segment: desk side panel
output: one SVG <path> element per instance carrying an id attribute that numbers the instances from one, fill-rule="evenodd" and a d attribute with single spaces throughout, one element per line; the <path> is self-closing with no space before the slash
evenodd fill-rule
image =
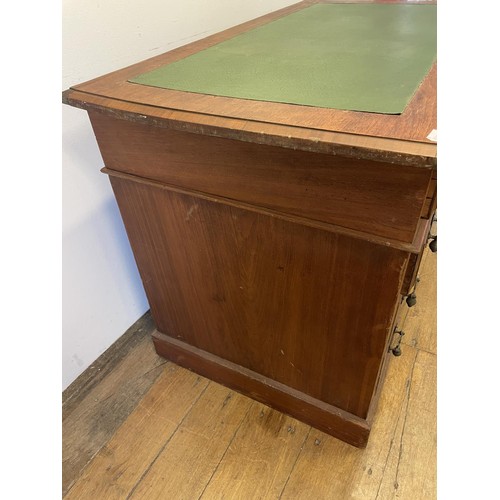
<path id="1" fill-rule="evenodd" d="M 308 152 L 177 131 L 118 119 L 94 111 L 89 113 L 104 161 L 107 168 L 176 186 L 247 203 L 288 214 L 364 232 L 380 237 L 408 243 L 413 241 L 425 200 L 432 171 L 428 169 Z"/>
<path id="2" fill-rule="evenodd" d="M 404 252 L 235 207 L 174 192 L 162 187 L 111 176 L 113 187 L 139 268 L 157 327 L 160 332 L 360 417 L 366 417 L 384 353 L 407 256 Z"/>

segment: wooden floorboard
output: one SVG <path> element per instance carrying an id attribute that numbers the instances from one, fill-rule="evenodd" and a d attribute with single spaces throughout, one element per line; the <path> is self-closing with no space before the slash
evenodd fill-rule
<path id="1" fill-rule="evenodd" d="M 242 424 L 251 405 L 251 400 L 218 384 L 211 382 L 206 390 L 193 407 L 175 434 L 146 473 L 130 497 L 134 499 L 199 498 L 215 472 L 228 450 L 228 445 Z"/>
<path id="2" fill-rule="evenodd" d="M 153 326 L 151 317 L 148 313 L 142 318 L 73 383 L 63 394 L 63 408 L 62 485 L 63 495 L 69 489 L 81 473 L 83 468 L 109 440 L 134 409 L 161 373 L 166 361 L 155 353 L 150 337 Z"/>
<path id="3" fill-rule="evenodd" d="M 169 363 L 150 390 L 115 434 L 90 462 L 64 498 L 71 499 L 119 499 L 128 498 L 175 433 L 192 407 L 207 388 L 209 381 L 177 366 Z"/>
<path id="4" fill-rule="evenodd" d="M 251 407 L 216 471 L 200 498 L 205 499 L 221 498 L 234 499 L 269 498 L 278 498 L 293 468 L 310 429 L 309 426 L 255 401 Z"/>
<path id="5" fill-rule="evenodd" d="M 97 380 L 87 374 L 77 393 L 67 399 L 63 430 L 65 499 L 219 499 L 362 499 L 383 500 L 390 499 L 433 500 L 436 495 L 436 255 L 427 251 L 422 264 L 417 305 L 409 310 L 404 327 L 406 334 L 402 357 L 391 359 L 367 448 L 360 450 L 254 401 L 156 356 L 144 331 L 132 342 L 123 342 L 122 348 L 127 352 L 108 356 L 115 360 Z"/>
<path id="6" fill-rule="evenodd" d="M 342 499 L 346 498 L 363 499 L 377 499 L 377 492 L 386 472 L 387 463 L 394 442 L 396 429 L 405 407 L 405 390 L 416 356 L 415 348 L 409 347 L 403 356 L 390 362 L 385 385 L 381 397 L 369 441 L 366 449 L 360 450 L 316 430 L 312 429 L 296 466 L 282 495 L 282 499 L 309 498 L 324 499 L 322 498 Z"/>
<path id="7" fill-rule="evenodd" d="M 395 432 L 393 445 L 387 461 L 387 465 L 380 488 L 378 498 L 383 499 L 433 499 L 436 495 L 436 385 L 436 358 L 434 354 L 419 350 L 412 368 L 412 374 L 407 383 L 404 407 Z"/>
<path id="8" fill-rule="evenodd" d="M 409 311 L 404 326 L 406 334 L 402 342 L 434 354 L 437 354 L 437 312 L 436 308 L 437 296 L 437 284 L 436 280 L 437 268 L 437 254 L 433 253 L 426 249 L 423 258 L 419 275 L 420 280 L 416 288 L 417 303 Z"/>

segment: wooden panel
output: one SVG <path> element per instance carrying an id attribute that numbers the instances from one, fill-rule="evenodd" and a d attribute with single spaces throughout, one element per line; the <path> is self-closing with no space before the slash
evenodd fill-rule
<path id="1" fill-rule="evenodd" d="M 422 209 L 421 217 L 426 219 L 430 218 L 432 214 L 433 204 L 433 199 L 431 198 L 426 198 Z"/>
<path id="2" fill-rule="evenodd" d="M 158 330 L 182 341 L 364 418 L 369 406 L 397 299 L 407 253 L 220 204 L 111 176 L 112 183 L 141 274 Z"/>
<path id="3" fill-rule="evenodd" d="M 433 198 L 435 195 L 437 191 L 437 182 L 436 173 L 437 172 L 433 171 L 431 176 L 431 180 L 429 183 L 427 194 L 426 196 L 429 198 Z"/>
<path id="4" fill-rule="evenodd" d="M 334 224 L 409 243 L 413 241 L 430 179 L 431 170 L 408 166 L 404 167 L 378 162 L 357 160 L 322 154 L 317 154 L 175 131 L 112 118 L 92 111 L 90 116 L 103 158 L 108 168 L 177 186 L 237 200 L 286 213 Z"/>
<path id="5" fill-rule="evenodd" d="M 419 268 L 422 258 L 424 250 L 419 253 L 410 255 L 408 264 L 403 282 L 401 292 L 402 295 L 408 295 L 411 291 L 415 284 Z"/>
<path id="6" fill-rule="evenodd" d="M 430 181 L 423 207 L 421 217 L 426 219 L 430 219 L 433 215 L 436 209 L 437 203 L 437 180 L 434 176 L 435 174 L 433 171 L 432 177 Z"/>

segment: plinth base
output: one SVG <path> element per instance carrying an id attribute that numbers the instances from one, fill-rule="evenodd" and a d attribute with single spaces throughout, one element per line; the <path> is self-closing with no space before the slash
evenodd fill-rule
<path id="1" fill-rule="evenodd" d="M 336 407 L 321 401 L 250 370 L 154 330 L 152 336 L 156 351 L 160 355 L 182 366 L 238 392 L 295 418 L 354 446 L 362 448 L 366 446 L 370 431 L 370 426 L 366 420 Z"/>

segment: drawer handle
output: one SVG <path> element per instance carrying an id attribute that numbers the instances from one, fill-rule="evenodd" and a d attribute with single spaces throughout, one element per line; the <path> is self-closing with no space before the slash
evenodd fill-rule
<path id="1" fill-rule="evenodd" d="M 433 251 L 433 253 L 437 252 L 437 235 L 430 235 L 429 237 L 431 240 L 430 244 L 429 242 L 429 247 L 432 253 Z"/>
<path id="2" fill-rule="evenodd" d="M 412 292 L 411 294 L 407 296 L 406 301 L 406 303 L 408 307 L 414 307 L 412 306 L 416 305 L 417 299 L 415 292 Z"/>
<path id="3" fill-rule="evenodd" d="M 397 330 L 397 326 L 394 332 L 395 334 L 399 334 L 399 338 L 397 343 L 395 347 L 391 348 L 390 350 L 395 357 L 399 357 L 402 353 L 401 348 L 401 344 L 402 338 L 405 334 L 406 333 L 402 330 Z"/>
<path id="4" fill-rule="evenodd" d="M 437 252 L 437 234 L 435 235 L 431 234 L 431 231 L 429 231 L 428 240 L 431 240 L 429 244 L 429 248 L 433 253 Z M 431 229 L 432 231 L 432 227 L 437 220 L 437 214 L 434 214 L 431 221 Z"/>

